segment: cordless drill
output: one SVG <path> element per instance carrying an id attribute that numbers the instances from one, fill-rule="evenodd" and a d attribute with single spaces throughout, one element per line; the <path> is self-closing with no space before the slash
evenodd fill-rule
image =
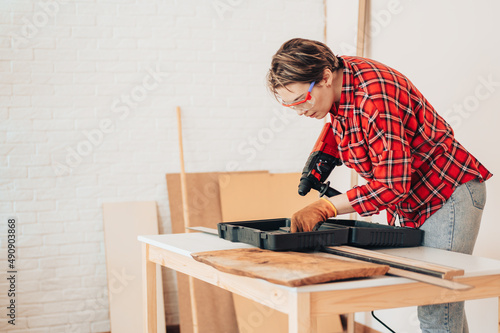
<path id="1" fill-rule="evenodd" d="M 329 186 L 330 182 L 324 183 L 336 166 L 340 166 L 342 163 L 338 157 L 338 151 L 333 138 L 333 133 L 331 123 L 326 123 L 323 128 L 308 159 L 302 172 L 298 188 L 298 192 L 301 196 L 305 196 L 310 190 L 312 188 L 316 190 L 320 193 L 320 197 L 324 195 L 331 197 L 342 193 Z"/>

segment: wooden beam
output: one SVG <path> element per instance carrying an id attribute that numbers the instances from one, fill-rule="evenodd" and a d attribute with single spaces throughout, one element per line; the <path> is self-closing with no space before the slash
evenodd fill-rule
<path id="1" fill-rule="evenodd" d="M 177 112 L 178 128 L 179 145 L 181 170 L 180 174 L 181 178 L 181 188 L 182 200 L 184 223 L 185 228 L 191 227 L 189 216 L 189 209 L 187 191 L 187 186 L 185 168 L 184 161 L 182 134 L 181 109 L 178 105 L 175 112 Z M 189 283 L 190 297 L 191 305 L 192 319 L 193 329 L 193 333 L 198 333 L 199 331 L 198 321 L 197 306 L 195 295 L 194 286 L 194 278 L 191 276 L 188 277 Z"/>
<path id="2" fill-rule="evenodd" d="M 388 265 L 392 267 L 410 271 L 449 280 L 456 276 L 460 276 L 464 275 L 464 270 L 445 266 L 438 265 L 426 262 L 382 253 L 370 250 L 347 246 L 335 246 L 331 247 L 325 247 L 326 252 L 359 260 L 367 261 L 380 264 Z"/>
<path id="3" fill-rule="evenodd" d="M 358 5 L 358 23 L 357 32 L 356 55 L 362 57 L 364 53 L 364 48 L 366 17 L 366 4 L 367 0 L 359 0 Z M 347 314 L 347 333 L 354 333 L 354 313 L 349 313 L 351 314 Z M 350 178 L 350 188 L 353 188 L 358 185 L 358 176 L 357 172 L 353 169 L 351 169 Z M 354 212 L 349 214 L 351 220 L 357 219 L 357 214 L 358 213 Z"/>
<path id="4" fill-rule="evenodd" d="M 325 291 L 318 293 L 311 293 L 311 315 L 325 315 L 338 313 L 361 312 L 383 309 L 390 309 L 400 307 L 446 303 L 485 298 L 490 297 L 500 290 L 500 274 L 485 276 L 464 277 L 456 279 L 462 283 L 475 287 L 467 290 L 453 290 L 447 289 L 437 286 L 416 282 L 412 282 L 395 285 L 379 286 L 375 288 L 367 288 Z"/>
<path id="5" fill-rule="evenodd" d="M 364 56 L 364 48 L 365 36 L 366 16 L 367 0 L 359 0 L 358 15 L 357 41 L 356 54 L 357 56 L 362 57 Z"/>
<path id="6" fill-rule="evenodd" d="M 393 275 L 401 277 L 405 277 L 416 281 L 423 282 L 434 285 L 454 290 L 468 290 L 474 288 L 472 286 L 454 281 L 435 277 L 424 274 L 414 272 L 406 270 L 391 267 L 387 274 Z"/>
<path id="7" fill-rule="evenodd" d="M 326 45 L 328 41 L 327 38 L 327 0 L 323 0 L 323 4 L 324 18 L 323 37 L 323 40 Z"/>
<path id="8" fill-rule="evenodd" d="M 356 56 L 360 57 L 364 57 L 365 34 L 366 24 L 367 0 L 359 0 L 358 11 L 358 20 L 357 35 L 356 52 Z M 358 176 L 357 172 L 353 169 L 351 169 L 350 185 L 351 189 L 358 185 Z M 350 219 L 356 219 L 357 214 L 354 212 L 350 214 Z"/>
<path id="9" fill-rule="evenodd" d="M 185 169 L 184 160 L 183 147 L 182 126 L 181 113 L 181 109 L 178 105 L 176 109 L 177 114 L 178 128 L 179 151 L 180 157 L 180 162 L 181 190 L 182 198 L 183 214 L 185 227 L 189 227 L 191 226 L 189 218 L 188 204 L 187 193 L 187 186 Z"/>

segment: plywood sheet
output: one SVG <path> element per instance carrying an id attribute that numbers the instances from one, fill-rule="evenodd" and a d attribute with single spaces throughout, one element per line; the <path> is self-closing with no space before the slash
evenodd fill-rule
<path id="1" fill-rule="evenodd" d="M 263 173 L 245 174 L 226 174 L 220 176 L 220 195 L 222 214 L 222 221 L 229 222 L 241 220 L 250 220 L 289 217 L 298 210 L 319 199 L 317 192 L 313 190 L 304 198 L 297 193 L 301 173 L 291 173 L 273 174 L 261 172 Z"/>
<path id="2" fill-rule="evenodd" d="M 215 172 L 213 173 L 187 173 L 186 178 L 188 197 L 188 201 L 189 218 L 192 226 L 202 226 L 212 228 L 216 228 L 217 224 L 223 220 L 221 205 L 221 188 L 231 191 L 239 186 L 232 180 L 239 179 L 239 176 L 254 176 L 260 179 L 262 175 L 269 175 L 268 171 L 250 171 L 252 172 L 224 173 Z M 166 175 L 169 204 L 172 222 L 172 233 L 182 233 L 187 232 L 184 227 L 181 190 L 180 174 L 175 173 Z"/>
<path id="3" fill-rule="evenodd" d="M 278 252 L 256 248 L 247 248 L 243 249 L 235 249 L 194 253 L 191 255 L 194 259 L 212 266 L 224 272 L 266 280 L 273 283 L 294 287 L 345 279 L 383 275 L 389 270 L 389 266 L 346 260 L 336 256 L 319 253 L 285 252 Z"/>
<path id="4" fill-rule="evenodd" d="M 239 326 L 239 333 L 265 333 L 270 332 L 275 333 L 288 332 L 288 315 L 273 309 L 257 302 L 251 301 L 249 299 L 234 293 L 233 298 L 236 310 L 237 309 L 237 318 Z"/>
<path id="5" fill-rule="evenodd" d="M 111 333 L 143 332 L 143 301 L 141 276 L 142 268 L 142 253 L 141 244 L 137 239 L 137 235 L 146 234 L 151 235 L 158 234 L 158 226 L 156 202 L 150 201 L 146 202 L 127 202 L 103 203 L 103 217 L 109 300 Z M 162 281 L 160 267 L 157 267 L 157 276 L 158 332 L 166 332 Z"/>
<path id="6" fill-rule="evenodd" d="M 244 297 L 237 294 L 233 294 L 233 298 L 236 310 L 237 309 L 237 317 L 240 333 L 288 333 L 288 315 L 275 310 L 260 303 L 251 301 Z M 316 322 L 316 333 L 344 333 L 340 316 L 318 316 L 310 319 Z"/>
<path id="7" fill-rule="evenodd" d="M 192 226 L 202 226 L 216 229 L 218 223 L 222 221 L 219 182 L 219 178 L 224 179 L 230 178 L 229 174 L 223 173 L 187 173 L 186 176 L 189 217 Z M 200 333 L 210 333 L 214 332 L 233 333 L 238 331 L 235 312 L 231 293 L 216 286 L 194 279 L 194 295 L 197 305 L 198 320 Z M 173 233 L 183 233 L 188 231 L 184 228 L 180 175 L 181 174 L 167 174 L 166 176 Z M 185 333 L 193 333 L 192 316 L 188 276 L 177 272 L 179 312 L 181 331 Z M 206 305 L 211 304 L 217 299 L 217 307 Z M 253 174 L 262 172 L 250 172 Z"/>

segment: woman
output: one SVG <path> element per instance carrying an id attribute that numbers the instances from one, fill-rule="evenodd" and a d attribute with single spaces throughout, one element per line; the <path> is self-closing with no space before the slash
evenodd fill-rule
<path id="1" fill-rule="evenodd" d="M 419 228 L 425 231 L 424 245 L 468 254 L 472 253 L 479 228 L 486 197 L 485 181 L 493 175 L 454 138 L 453 130 L 409 80 L 399 72 L 376 61 L 359 57 L 335 56 L 324 43 L 303 39 L 292 39 L 283 44 L 273 57 L 268 76 L 268 87 L 282 104 L 295 110 L 300 115 L 320 119 L 330 115 L 335 144 L 338 148 L 338 156 L 347 167 L 352 168 L 368 182 L 364 185 L 355 187 L 342 194 L 328 199 L 324 197 L 295 213 L 292 217 L 291 231 L 310 231 L 318 224 L 331 217 L 356 211 L 362 216 L 372 215 L 386 209 L 389 224 L 394 225 L 397 217 L 402 226 Z M 468 332 L 463 302 L 418 307 L 418 314 L 423 332 Z"/>

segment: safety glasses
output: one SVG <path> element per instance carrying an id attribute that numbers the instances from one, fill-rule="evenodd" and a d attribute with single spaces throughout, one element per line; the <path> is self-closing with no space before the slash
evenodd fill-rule
<path id="1" fill-rule="evenodd" d="M 306 95 L 303 99 L 289 103 L 282 101 L 281 102 L 283 106 L 292 108 L 292 109 L 300 111 L 303 111 L 311 109 L 314 105 L 315 100 L 313 96 L 311 96 L 311 92 L 316 82 L 312 82 L 308 90 Z"/>

